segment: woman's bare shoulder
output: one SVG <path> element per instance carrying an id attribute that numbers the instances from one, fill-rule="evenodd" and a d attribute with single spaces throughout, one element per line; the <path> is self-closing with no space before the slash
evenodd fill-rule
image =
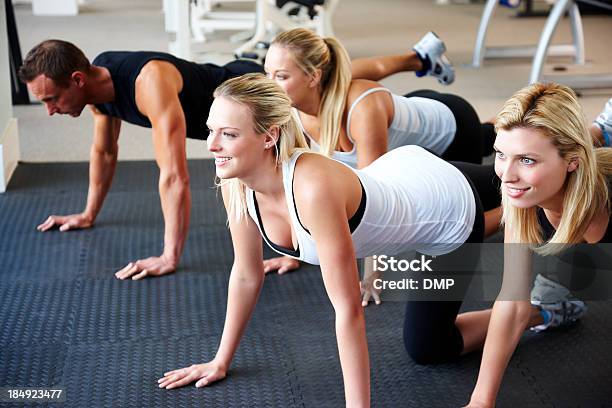
<path id="1" fill-rule="evenodd" d="M 324 191 L 338 188 L 345 182 L 347 178 L 356 177 L 351 169 L 341 163 L 317 153 L 308 152 L 301 155 L 296 164 L 294 175 L 294 186 L 306 191 Z"/>

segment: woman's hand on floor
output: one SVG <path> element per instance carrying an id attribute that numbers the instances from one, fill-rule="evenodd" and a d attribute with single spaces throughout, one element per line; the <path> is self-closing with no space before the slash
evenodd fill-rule
<path id="1" fill-rule="evenodd" d="M 265 275 L 273 271 L 278 271 L 278 274 L 282 274 L 298 269 L 300 266 L 300 262 L 292 257 L 285 256 L 268 259 L 263 261 L 264 271 Z"/>
<path id="2" fill-rule="evenodd" d="M 227 368 L 221 364 L 214 360 L 210 362 L 202 364 L 196 364 L 180 369 L 175 370 L 165 373 L 163 378 L 159 379 L 158 382 L 160 388 L 171 389 L 180 387 L 196 382 L 195 386 L 199 388 L 206 386 L 214 382 L 224 379 L 227 374 Z"/>
<path id="3" fill-rule="evenodd" d="M 175 272 L 177 266 L 175 261 L 174 263 L 167 257 L 163 255 L 159 257 L 151 257 L 131 262 L 123 268 L 115 273 L 116 278 L 123 280 L 130 278 L 133 280 L 139 280 L 147 277 L 164 275 Z"/>
<path id="4" fill-rule="evenodd" d="M 373 272 L 368 276 L 361 281 L 360 286 L 362 298 L 362 306 L 366 307 L 368 304 L 370 299 L 374 300 L 375 304 L 377 305 L 381 304 L 380 294 L 381 290 L 374 287 L 374 281 L 382 276 L 379 272 Z"/>

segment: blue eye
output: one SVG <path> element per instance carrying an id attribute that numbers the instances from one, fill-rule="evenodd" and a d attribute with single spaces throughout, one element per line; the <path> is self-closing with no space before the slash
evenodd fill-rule
<path id="1" fill-rule="evenodd" d="M 520 159 L 521 163 L 522 163 L 526 165 L 530 165 L 535 164 L 535 160 L 525 157 L 523 157 Z"/>
<path id="2" fill-rule="evenodd" d="M 496 151 L 495 153 L 497 158 L 502 159 L 506 158 L 505 157 L 505 155 L 500 151 Z"/>

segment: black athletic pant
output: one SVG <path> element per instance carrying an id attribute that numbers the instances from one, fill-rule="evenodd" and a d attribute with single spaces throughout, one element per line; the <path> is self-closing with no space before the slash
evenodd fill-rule
<path id="1" fill-rule="evenodd" d="M 464 345 L 462 336 L 455 323 L 462 301 L 408 301 L 406 307 L 404 326 L 404 343 L 407 351 L 414 361 L 420 364 L 430 364 L 444 362 L 457 357 L 461 354 Z M 486 166 L 460 162 L 451 162 L 467 177 L 472 189 L 476 206 L 476 214 L 472 232 L 465 243 L 482 243 L 484 238 L 484 212 L 499 206 L 501 202 L 499 190 L 499 182 L 492 165 Z M 461 279 L 461 288 L 464 297 L 469 286 L 469 282 L 478 262 L 477 256 L 467 260 L 462 251 L 463 246 L 451 253 L 437 257 L 435 261 L 448 265 L 461 265 L 461 271 L 456 273 L 468 274 L 467 279 Z"/>
<path id="2" fill-rule="evenodd" d="M 264 69 L 262 65 L 256 62 L 247 60 L 234 60 L 224 65 L 223 67 L 226 71 L 224 81 L 229 79 L 243 75 L 249 73 L 264 73 Z"/>
<path id="3" fill-rule="evenodd" d="M 431 90 L 419 90 L 403 95 L 406 97 L 421 97 L 435 100 L 440 102 L 447 106 L 451 111 L 455 118 L 457 129 L 453 141 L 441 156 L 444 159 L 448 161 L 459 161 L 480 164 L 483 156 L 487 156 L 492 153 L 495 136 L 494 128 L 492 124 L 488 123 L 481 124 L 479 117 L 473 107 L 464 99 L 456 95 L 443 93 Z"/>

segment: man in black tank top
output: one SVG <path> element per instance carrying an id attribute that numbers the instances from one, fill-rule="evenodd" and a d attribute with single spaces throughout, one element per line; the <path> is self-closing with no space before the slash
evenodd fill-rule
<path id="1" fill-rule="evenodd" d="M 185 146 L 185 137 L 204 140 L 209 135 L 205 124 L 212 101 L 214 89 L 227 79 L 249 72 L 263 72 L 263 68 L 257 63 L 245 61 L 235 61 L 222 67 L 210 64 L 199 65 L 161 52 L 103 52 L 90 64 L 83 52 L 71 43 L 58 40 L 48 40 L 36 46 L 29 52 L 18 75 L 35 97 L 45 104 L 49 115 L 57 113 L 78 117 L 86 105 L 90 105 L 94 120 L 94 135 L 90 158 L 90 182 L 86 207 L 82 213 L 63 216 L 52 215 L 37 228 L 42 232 L 58 226 L 61 231 L 92 227 L 112 182 L 118 154 L 118 139 L 122 120 L 152 129 L 156 160 L 160 170 L 159 189 L 165 223 L 164 248 L 162 255 L 131 262 L 115 274 L 120 279 L 131 278 L 135 279 L 174 272 L 180 260 L 188 230 L 191 202 Z"/>
<path id="2" fill-rule="evenodd" d="M 165 223 L 164 250 L 162 255 L 132 262 L 115 275 L 122 280 L 129 277 L 138 279 L 151 275 L 160 275 L 174 271 L 181 256 L 188 228 L 191 202 L 185 147 L 185 137 L 205 140 L 209 134 L 205 124 L 213 98 L 212 94 L 215 88 L 227 79 L 251 72 L 263 72 L 263 66 L 251 61 L 234 61 L 221 67 L 211 64 L 196 64 L 159 52 L 105 52 L 97 56 L 91 65 L 80 49 L 70 43 L 59 40 L 46 40 L 30 50 L 19 72 L 19 77 L 36 97 L 45 104 L 49 115 L 57 113 L 78 117 L 86 105 L 90 105 L 94 120 L 94 138 L 90 156 L 90 182 L 86 207 L 82 213 L 63 216 L 52 215 L 37 228 L 42 232 L 58 226 L 62 231 L 92 227 L 112 182 L 117 159 L 119 133 L 122 120 L 152 129 L 156 159 L 160 170 L 160 193 Z M 352 61 L 353 78 L 378 79 L 403 71 L 424 70 L 435 77 L 431 64 L 426 62 L 435 57 L 411 52 L 405 55 L 377 58 L 375 63 L 369 58 Z M 432 43 L 432 52 L 446 49 L 438 38 L 439 45 Z"/>

